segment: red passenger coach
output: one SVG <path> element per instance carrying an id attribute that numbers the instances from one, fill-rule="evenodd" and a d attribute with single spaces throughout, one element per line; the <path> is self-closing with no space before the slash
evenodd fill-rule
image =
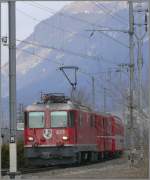
<path id="1" fill-rule="evenodd" d="M 63 95 L 53 94 L 45 94 L 43 97 L 43 102 L 31 105 L 26 108 L 25 113 L 25 128 L 24 132 L 25 140 L 25 153 L 27 158 L 31 160 L 34 164 L 39 165 L 61 164 L 74 163 L 79 163 L 86 161 L 97 161 L 106 157 L 113 156 L 119 154 L 123 152 L 124 144 L 124 126 L 122 120 L 115 116 L 108 114 L 95 113 L 89 108 L 72 102 Z"/>

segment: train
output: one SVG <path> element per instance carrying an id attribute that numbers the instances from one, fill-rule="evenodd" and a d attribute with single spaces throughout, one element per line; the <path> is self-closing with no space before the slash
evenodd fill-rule
<path id="1" fill-rule="evenodd" d="M 42 101 L 33 104 L 26 107 L 24 113 L 24 119 L 25 123 L 24 132 L 24 141 L 25 155 L 28 159 L 31 162 L 35 165 L 45 165 L 68 164 L 80 164 L 84 162 L 96 162 L 104 159 L 105 158 L 111 158 L 122 154 L 124 150 L 124 124 L 122 120 L 118 117 L 114 115 L 107 113 L 99 113 L 94 111 L 88 107 L 75 102 L 66 97 L 62 94 L 56 94 L 48 93 L 42 95 Z"/>

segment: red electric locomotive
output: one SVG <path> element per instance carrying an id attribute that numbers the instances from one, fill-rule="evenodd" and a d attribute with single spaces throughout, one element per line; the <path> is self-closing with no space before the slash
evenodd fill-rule
<path id="1" fill-rule="evenodd" d="M 72 102 L 63 95 L 53 94 L 44 94 L 43 97 L 43 102 L 31 105 L 26 108 L 25 113 L 25 128 L 24 132 L 25 148 L 26 157 L 31 160 L 34 164 L 39 165 L 61 164 L 74 163 L 80 163 L 84 161 L 97 161 L 106 157 L 115 155 L 117 153 L 122 153 L 124 146 L 124 126 L 122 122 L 118 117 L 108 114 L 96 113 L 87 107 L 77 104 Z"/>

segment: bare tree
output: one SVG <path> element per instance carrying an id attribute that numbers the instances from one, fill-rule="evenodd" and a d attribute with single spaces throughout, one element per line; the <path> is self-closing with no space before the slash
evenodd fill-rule
<path id="1" fill-rule="evenodd" d="M 72 101 L 77 102 L 79 104 L 87 106 L 91 108 L 92 108 L 90 95 L 85 89 L 81 88 L 77 89 L 72 93 Z"/>

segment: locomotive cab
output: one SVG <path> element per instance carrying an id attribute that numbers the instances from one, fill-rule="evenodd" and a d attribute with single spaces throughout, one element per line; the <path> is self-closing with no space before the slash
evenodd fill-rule
<path id="1" fill-rule="evenodd" d="M 70 109 L 70 105 L 69 107 L 68 104 L 64 104 L 64 105 L 62 109 L 57 109 L 58 104 L 49 105 L 41 104 L 35 104 L 37 105 L 32 105 L 27 107 L 25 111 L 25 124 L 24 137 L 25 151 L 26 157 L 32 161 L 34 158 L 34 164 L 39 165 L 39 164 L 43 164 L 43 160 L 44 161 L 49 164 L 52 164 L 59 163 L 55 161 L 60 161 L 65 158 L 70 161 L 72 162 L 75 157 L 74 158 L 75 151 L 75 147 L 72 145 L 75 144 L 75 111 Z M 61 162 L 64 163 L 64 160 Z M 62 108 L 62 103 L 61 106 Z"/>
<path id="2" fill-rule="evenodd" d="M 74 118 L 74 111 L 64 110 L 59 111 L 55 110 L 51 111 L 47 109 L 48 110 L 42 111 L 26 111 L 25 114 L 25 144 L 28 145 L 37 146 L 50 145 L 63 146 L 66 144 L 70 144 L 75 143 L 74 140 L 74 127 L 75 123 Z"/>

